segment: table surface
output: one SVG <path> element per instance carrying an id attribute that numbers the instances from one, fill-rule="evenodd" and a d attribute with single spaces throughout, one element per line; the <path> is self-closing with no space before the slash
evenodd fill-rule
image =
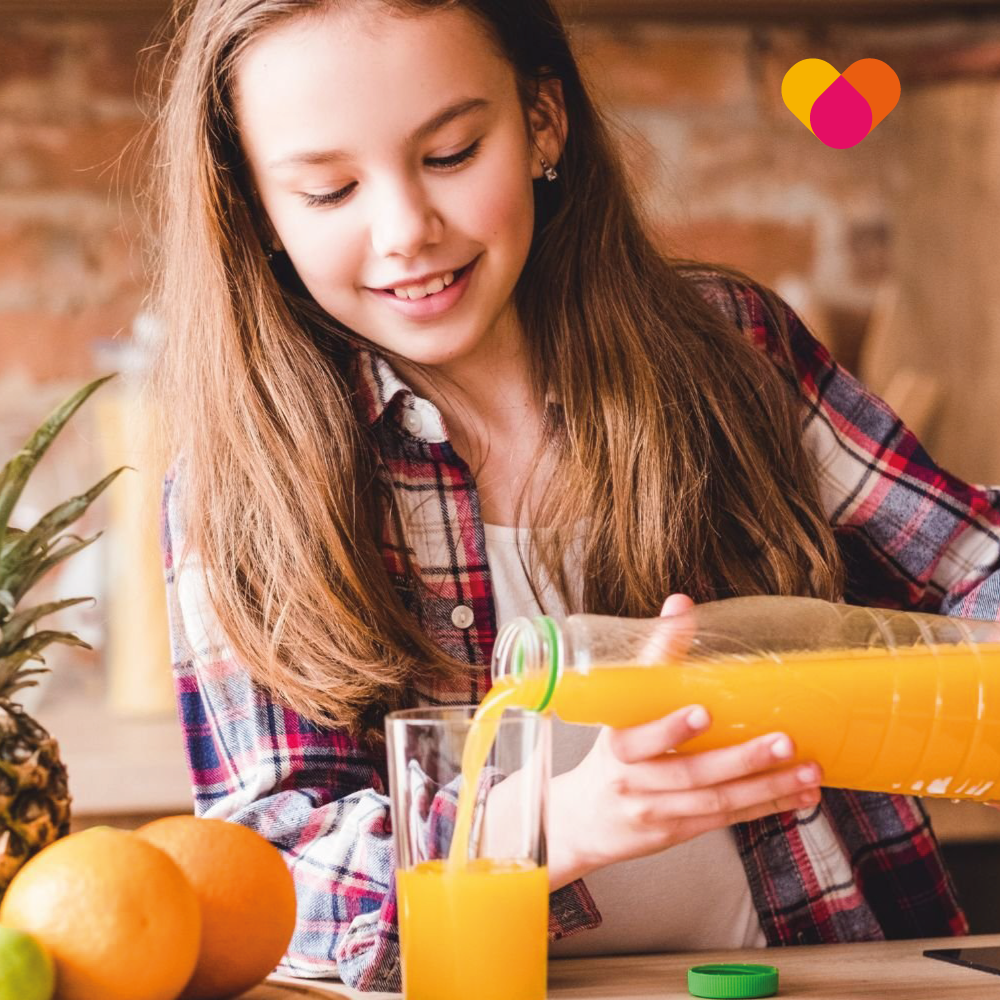
<path id="1" fill-rule="evenodd" d="M 548 997 L 576 1000 L 689 1000 L 685 974 L 690 965 L 723 961 L 769 963 L 778 967 L 780 976 L 779 996 L 785 1000 L 885 1000 L 923 998 L 1000 998 L 1000 977 L 922 956 L 925 948 L 1000 947 L 1000 933 L 968 937 L 794 947 L 780 949 L 662 954 L 552 960 L 549 965 Z M 242 1000 L 322 1000 L 337 997 L 365 1000 L 393 997 L 399 994 L 360 993 L 335 982 L 274 977 L 244 995 Z"/>

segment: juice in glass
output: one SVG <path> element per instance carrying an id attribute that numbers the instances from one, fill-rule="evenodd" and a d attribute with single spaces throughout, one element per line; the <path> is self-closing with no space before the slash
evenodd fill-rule
<path id="1" fill-rule="evenodd" d="M 475 859 L 455 868 L 444 860 L 426 861 L 409 870 L 397 871 L 398 910 L 403 968 L 403 989 L 406 1000 L 543 1000 L 546 990 L 548 906 L 548 876 L 546 868 L 529 861 L 497 861 Z"/>

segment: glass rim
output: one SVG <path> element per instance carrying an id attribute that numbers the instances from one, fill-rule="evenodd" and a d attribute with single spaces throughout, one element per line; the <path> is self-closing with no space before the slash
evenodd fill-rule
<path id="1" fill-rule="evenodd" d="M 409 724 L 440 725 L 471 724 L 475 712 L 479 706 L 471 703 L 465 704 L 404 709 L 391 712 L 384 717 L 385 724 Z M 544 714 L 527 708 L 512 706 L 504 709 L 499 720 L 500 725 L 526 722 L 530 721 L 534 723 L 547 718 Z"/>

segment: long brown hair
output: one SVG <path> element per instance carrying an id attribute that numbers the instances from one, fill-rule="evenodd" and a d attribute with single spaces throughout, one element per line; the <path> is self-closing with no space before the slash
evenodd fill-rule
<path id="1" fill-rule="evenodd" d="M 374 445 L 352 408 L 351 356 L 365 341 L 322 312 L 289 269 L 271 268 L 262 251 L 263 226 L 248 186 L 231 99 L 234 68 L 248 43 L 278 22 L 352 0 L 197 0 L 179 15 L 167 61 L 165 96 L 157 124 L 158 282 L 154 304 L 167 330 L 152 389 L 162 410 L 165 448 L 182 457 L 189 544 L 200 555 L 218 625 L 257 683 L 318 725 L 343 726 L 377 741 L 383 711 L 400 704 L 415 673 L 444 677 L 465 669 L 435 648 L 405 605 L 381 556 L 384 540 L 405 534 Z M 822 511 L 814 469 L 803 447 L 797 391 L 735 325 L 699 294 L 690 272 L 707 267 L 666 257 L 651 241 L 611 135 L 581 80 L 562 24 L 547 0 L 367 0 L 375 7 L 405 15 L 463 7 L 481 21 L 513 66 L 526 109 L 546 77 L 560 80 L 569 126 L 556 183 L 536 182 L 536 226 L 528 260 L 515 291 L 515 306 L 529 346 L 538 400 L 553 393 L 562 406 L 546 440 L 555 468 L 533 521 L 556 527 L 538 537 L 531 568 L 544 567 L 568 600 L 561 558 L 568 540 L 558 526 L 585 524 L 583 609 L 630 616 L 654 616 L 668 591 L 683 591 L 700 600 L 752 592 L 840 597 L 842 571 L 833 533 Z M 781 327 L 783 310 L 765 289 L 759 289 Z M 716 268 L 732 281 L 751 282 L 740 273 Z"/>

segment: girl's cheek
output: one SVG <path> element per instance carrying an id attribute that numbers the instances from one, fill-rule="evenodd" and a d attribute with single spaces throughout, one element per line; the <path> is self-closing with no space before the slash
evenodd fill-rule
<path id="1" fill-rule="evenodd" d="M 347 232 L 341 227 L 323 223 L 324 220 L 317 219 L 317 223 L 306 232 L 300 234 L 296 255 L 300 277 L 308 284 L 309 280 L 324 281 L 348 277 L 356 268 L 353 262 L 364 259 L 359 251 L 362 241 L 361 234 Z"/>
<path id="2" fill-rule="evenodd" d="M 514 179 L 508 176 L 491 191 L 488 197 L 478 197 L 469 207 L 469 221 L 481 232 L 487 232 L 495 238 L 502 235 L 532 227 L 534 214 L 533 196 L 530 184 L 526 187 L 520 184 L 514 183 Z"/>

